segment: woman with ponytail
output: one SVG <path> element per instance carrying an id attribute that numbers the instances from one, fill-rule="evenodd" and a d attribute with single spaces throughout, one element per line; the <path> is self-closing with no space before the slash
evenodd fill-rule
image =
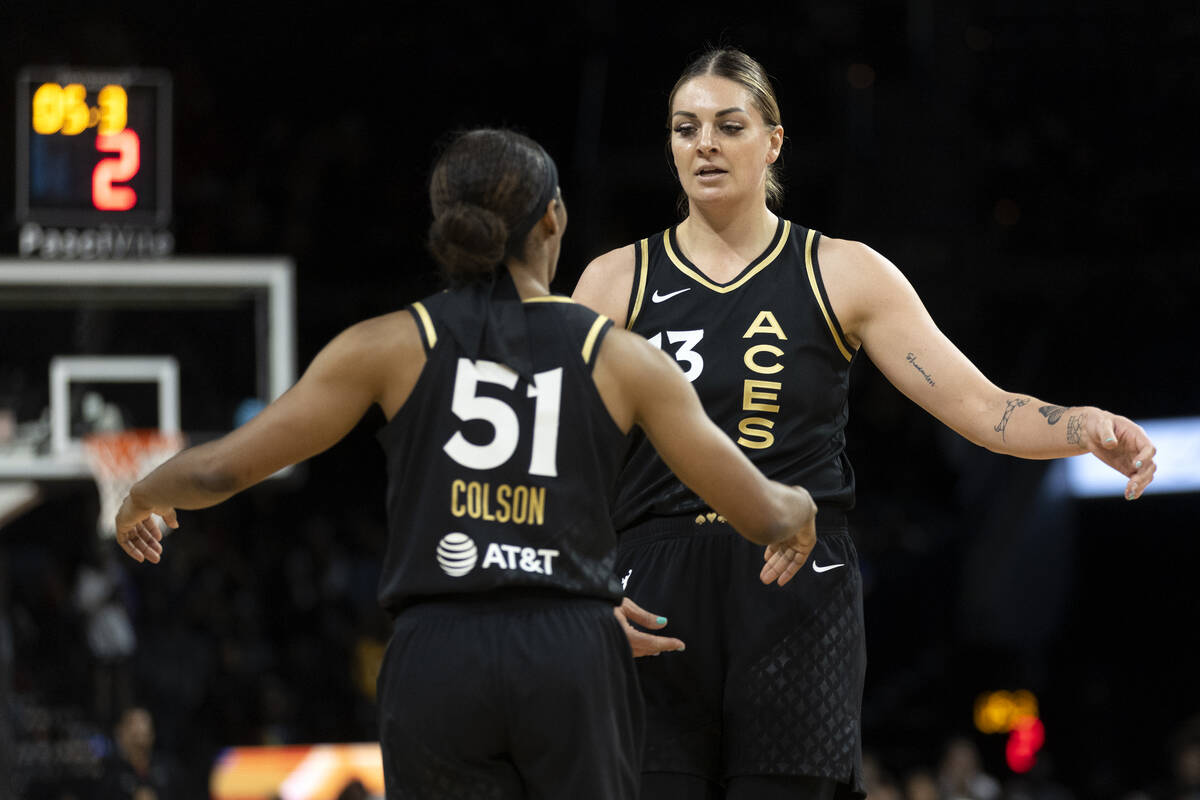
<path id="1" fill-rule="evenodd" d="M 786 583 L 802 565 L 814 541 L 814 504 L 806 491 L 766 480 L 707 418 L 684 375 L 665 354 L 585 307 L 549 293 L 567 220 L 554 162 L 536 142 L 509 130 L 474 130 L 455 137 L 432 171 L 429 246 L 451 288 L 400 310 L 350 327 L 322 349 L 296 385 L 243 427 L 213 442 L 183 451 L 131 488 L 117 516 L 117 542 L 134 560 L 159 563 L 164 552 L 153 513 L 178 526 L 175 510 L 211 507 L 288 465 L 321 453 L 341 439 L 374 403 L 388 418 L 379 435 L 387 463 L 388 544 L 377 594 L 396 624 L 378 680 L 379 724 L 388 797 L 588 798 L 611 800 L 636 797 L 642 747 L 643 709 L 630 650 L 639 638 L 627 618 L 654 629 L 667 623 L 621 601 L 611 494 L 631 427 L 640 426 L 679 475 L 750 541 L 772 547 L 780 556 L 762 569 L 761 581 Z"/>
<path id="2" fill-rule="evenodd" d="M 912 287 L 895 266 L 862 243 L 829 237 L 777 215 L 783 190 L 776 167 L 785 140 L 779 104 L 765 68 L 743 51 L 727 48 L 705 51 L 685 68 L 667 99 L 668 150 L 681 188 L 679 224 L 596 258 L 583 272 L 573 297 L 674 354 L 711 416 L 766 475 L 806 486 L 819 503 L 818 538 L 809 569 L 784 589 L 754 580 L 765 553 L 732 533 L 704 498 L 679 481 L 649 441 L 636 435 L 619 482 L 613 517 L 620 535 L 619 574 L 629 577 L 627 592 L 646 607 L 673 616 L 672 633 L 688 644 L 686 653 L 639 661 L 639 679 L 648 705 L 642 800 L 827 800 L 864 796 L 860 715 L 866 665 L 862 582 L 849 522 L 855 496 L 855 477 L 845 451 L 850 366 L 860 349 L 900 391 L 969 441 L 997 452 L 1034 460 L 1089 453 L 1126 476 L 1125 497 L 1136 500 L 1153 478 L 1155 448 L 1144 431 L 1129 419 L 1091 406 L 1061 406 L 995 387 L 937 328 Z M 640 646 L 647 653 L 678 649 L 679 638 L 647 637 Z"/>

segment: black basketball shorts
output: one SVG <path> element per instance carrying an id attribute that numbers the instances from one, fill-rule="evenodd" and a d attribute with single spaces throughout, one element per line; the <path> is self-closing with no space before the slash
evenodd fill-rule
<path id="1" fill-rule="evenodd" d="M 646 703 L 646 747 L 642 770 L 691 774 L 722 782 L 740 775 L 784 775 L 832 778 L 862 795 L 861 707 L 866 661 L 859 561 L 842 512 L 823 510 L 818 515 L 818 543 L 803 568 L 786 586 L 764 586 L 759 579 L 764 549 L 738 536 L 729 525 L 702 517 L 658 518 L 622 533 L 617 564 L 627 596 L 647 610 L 670 619 L 663 633 L 683 639 L 687 650 L 637 659 L 638 673 Z"/>
<path id="2" fill-rule="evenodd" d="M 398 615 L 378 679 L 379 723 L 388 800 L 506 800 L 510 798 L 551 798 L 636 799 L 644 728 L 643 706 L 629 645 L 609 603 L 599 600 L 504 596 L 419 603 Z"/>

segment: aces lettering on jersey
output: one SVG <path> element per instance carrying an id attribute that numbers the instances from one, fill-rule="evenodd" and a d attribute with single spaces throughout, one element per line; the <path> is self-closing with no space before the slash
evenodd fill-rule
<path id="1" fill-rule="evenodd" d="M 459 358 L 450 406 L 453 414 L 465 423 L 477 419 L 491 426 L 491 440 L 473 443 L 457 429 L 442 448 L 458 465 L 480 471 L 494 470 L 510 462 L 523 436 L 531 439 L 528 472 L 531 476 L 557 477 L 557 445 L 560 417 L 563 368 L 536 373 L 524 392 L 517 391 L 519 378 L 513 370 L 497 362 Z M 451 485 L 450 510 L 453 515 L 498 522 L 541 526 L 545 520 L 546 488 L 533 485 L 515 485 L 477 481 L 454 480 Z M 510 390 L 514 402 L 533 400 L 533 424 L 523 430 L 517 413 L 509 400 L 479 393 L 480 384 L 494 384 Z"/>
<path id="2" fill-rule="evenodd" d="M 775 422 L 762 414 L 777 415 L 780 409 L 779 398 L 782 387 L 782 381 L 757 378 L 746 378 L 743 383 L 743 412 L 757 412 L 740 420 L 738 430 L 742 435 L 736 440 L 739 445 L 753 449 L 768 449 L 774 442 L 773 429 Z M 758 375 L 775 375 L 785 369 L 779 360 L 784 354 L 783 350 L 775 344 L 763 341 L 759 337 L 774 338 L 780 341 L 786 341 L 787 337 L 773 313 L 763 310 L 759 314 L 741 338 L 751 340 L 750 345 L 744 353 L 743 361 L 747 369 Z"/>
<path id="3" fill-rule="evenodd" d="M 764 310 L 759 312 L 741 338 L 751 340 L 743 355 L 743 364 L 754 376 L 743 379 L 741 410 L 748 415 L 739 420 L 737 444 L 750 449 L 767 449 L 774 443 L 773 428 L 776 422 L 771 418 L 780 411 L 779 400 L 783 382 L 759 376 L 775 376 L 785 368 L 779 359 L 784 355 L 784 350 L 770 340 L 786 341 L 787 337 L 773 312 Z M 694 382 L 703 372 L 704 360 L 698 349 L 704 335 L 704 329 L 684 331 L 664 331 L 649 337 L 648 341 L 662 349 L 664 336 L 668 344 L 679 344 L 673 355 L 684 368 L 685 377 Z"/>

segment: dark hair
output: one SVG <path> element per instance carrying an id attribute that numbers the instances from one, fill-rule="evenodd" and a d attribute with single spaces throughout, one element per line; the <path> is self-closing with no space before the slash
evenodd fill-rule
<path id="1" fill-rule="evenodd" d="M 462 284 L 490 278 L 499 264 L 507 257 L 523 255 L 528 232 L 540 216 L 538 205 L 544 208 L 545 184 L 552 179 L 557 183 L 557 175 L 552 161 L 539 144 L 528 137 L 510 130 L 477 129 L 457 134 L 436 160 L 430 182 L 430 201 L 434 218 L 428 233 L 428 247 L 452 284 Z"/>
<path id="2" fill-rule="evenodd" d="M 773 127 L 781 124 L 781 114 L 777 98 L 769 77 L 762 65 L 745 53 L 735 48 L 710 48 L 695 59 L 684 69 L 668 96 L 667 129 L 671 131 L 671 120 L 674 98 L 683 85 L 694 78 L 707 75 L 713 75 L 733 81 L 747 90 L 755 107 L 767 125 Z M 768 207 L 775 211 L 780 209 L 784 192 L 777 164 L 768 165 L 766 184 L 766 200 Z M 680 211 L 682 215 L 687 215 L 687 195 L 680 194 Z M 668 132 L 668 153 L 670 148 L 670 137 Z"/>

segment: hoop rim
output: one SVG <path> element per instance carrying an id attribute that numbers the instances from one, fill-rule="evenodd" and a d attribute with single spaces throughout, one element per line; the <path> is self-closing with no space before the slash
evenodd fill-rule
<path id="1" fill-rule="evenodd" d="M 183 447 L 186 438 L 180 433 L 172 433 L 150 428 L 133 428 L 116 431 L 95 432 L 83 435 L 82 440 L 89 470 L 98 481 L 108 477 L 136 475 L 149 455 L 173 454 Z"/>

